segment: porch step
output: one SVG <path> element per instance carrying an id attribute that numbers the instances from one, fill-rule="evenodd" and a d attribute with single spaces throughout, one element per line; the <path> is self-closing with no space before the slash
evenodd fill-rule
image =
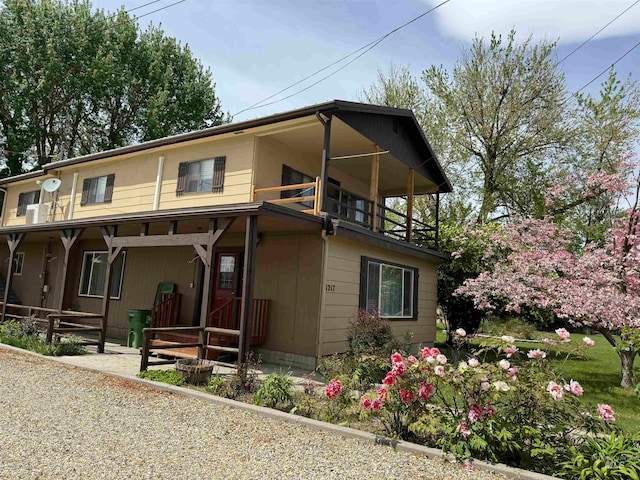
<path id="1" fill-rule="evenodd" d="M 188 343 L 180 341 L 178 342 L 172 341 L 158 340 L 156 339 L 151 341 L 150 353 L 170 357 L 188 359 L 194 359 L 198 357 L 198 347 L 167 348 L 154 349 L 154 346 L 165 347 L 177 343 Z"/>

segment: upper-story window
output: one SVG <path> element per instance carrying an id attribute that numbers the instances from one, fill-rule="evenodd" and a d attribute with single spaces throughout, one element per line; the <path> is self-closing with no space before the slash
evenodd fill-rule
<path id="1" fill-rule="evenodd" d="M 184 193 L 207 192 L 219 193 L 223 191 L 226 161 L 226 156 L 220 156 L 212 159 L 206 159 L 190 162 L 183 162 L 179 164 L 178 173 L 178 178 L 176 191 L 176 195 L 181 197 Z"/>
<path id="2" fill-rule="evenodd" d="M 81 205 L 87 205 L 105 203 L 110 203 L 112 200 L 113 190 L 115 178 L 115 174 L 108 175 L 84 179 L 81 201 Z"/>
<path id="3" fill-rule="evenodd" d="M 292 185 L 315 182 L 315 178 L 303 173 L 283 164 L 282 175 L 282 186 Z M 281 198 L 289 198 L 298 197 L 315 196 L 315 187 L 308 187 L 308 188 L 283 191 L 281 193 Z M 302 201 L 301 204 L 310 208 L 313 208 L 313 201 Z"/>
<path id="4" fill-rule="evenodd" d="M 40 190 L 34 190 L 36 191 L 24 192 L 19 194 L 18 201 L 18 206 L 16 216 L 23 216 L 26 214 L 27 206 L 30 205 L 39 203 L 40 195 Z"/>

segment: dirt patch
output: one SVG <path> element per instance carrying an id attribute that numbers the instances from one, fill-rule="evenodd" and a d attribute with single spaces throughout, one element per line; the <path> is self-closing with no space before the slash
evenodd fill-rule
<path id="1" fill-rule="evenodd" d="M 103 376 L 102 375 L 98 383 L 102 385 L 116 388 L 120 388 L 131 391 L 139 392 L 160 394 L 164 396 L 172 394 L 170 393 L 154 387 L 141 384 L 133 381 L 115 377 Z"/>

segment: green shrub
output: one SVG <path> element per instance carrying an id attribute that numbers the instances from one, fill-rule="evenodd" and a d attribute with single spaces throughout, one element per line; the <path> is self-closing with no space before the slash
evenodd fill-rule
<path id="1" fill-rule="evenodd" d="M 261 363 L 261 358 L 255 359 L 252 352 L 249 352 L 246 357 L 245 361 L 239 364 L 237 368 L 237 373 L 232 377 L 228 383 L 228 398 L 235 399 L 243 395 L 252 394 L 258 389 L 258 369 Z"/>
<path id="2" fill-rule="evenodd" d="M 20 322 L 13 320 L 0 325 L 0 342 L 20 348 L 36 352 L 44 355 L 53 356 L 59 356 L 80 355 L 88 353 L 82 344 L 83 338 L 76 336 L 61 337 L 59 336 L 54 337 L 51 344 L 47 344 L 42 334 L 39 330 L 39 326 L 37 322 L 31 319 L 26 319 Z"/>
<path id="3" fill-rule="evenodd" d="M 564 477 L 574 480 L 597 479 L 621 480 L 625 479 L 640 480 L 640 433 L 633 436 L 626 436 L 619 432 L 603 437 L 585 437 L 584 442 L 579 445 L 569 447 L 569 460 L 562 463 L 562 470 L 560 474 Z"/>
<path id="4" fill-rule="evenodd" d="M 508 317 L 503 319 L 499 318 L 495 318 L 485 319 L 480 327 L 479 332 L 489 335 L 499 337 L 503 335 L 509 335 L 519 339 L 536 339 L 536 330 L 534 325 L 523 320 L 517 317 Z"/>
<path id="5" fill-rule="evenodd" d="M 165 383 L 172 385 L 181 386 L 185 385 L 185 380 L 176 373 L 175 370 L 168 369 L 164 370 L 149 370 L 138 373 L 138 377 L 149 380 Z"/>
<path id="6" fill-rule="evenodd" d="M 280 404 L 284 408 L 289 408 L 293 403 L 293 389 L 294 383 L 289 373 L 285 374 L 272 374 L 267 376 L 254 396 L 254 403 L 257 405 L 263 405 L 273 409 Z"/>
<path id="7" fill-rule="evenodd" d="M 205 388 L 206 391 L 211 394 L 223 397 L 228 397 L 229 393 L 228 390 L 228 386 L 225 380 L 221 375 L 215 374 L 209 381 Z"/>

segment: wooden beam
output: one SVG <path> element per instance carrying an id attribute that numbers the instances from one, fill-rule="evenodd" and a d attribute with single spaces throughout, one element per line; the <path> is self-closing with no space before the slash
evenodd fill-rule
<path id="1" fill-rule="evenodd" d="M 439 225 L 440 203 L 440 196 L 439 192 L 436 192 L 436 196 L 435 215 L 436 216 L 435 223 L 435 248 L 438 249 L 439 245 Z"/>
<path id="2" fill-rule="evenodd" d="M 321 186 L 322 190 L 319 199 L 318 211 L 323 211 L 325 207 L 325 200 L 327 196 L 328 174 L 330 155 L 331 125 L 331 116 L 327 120 L 322 122 L 324 125 L 324 135 L 321 170 Z"/>
<path id="3" fill-rule="evenodd" d="M 407 180 L 407 226 L 406 241 L 411 243 L 412 239 L 412 229 L 413 207 L 414 196 L 415 176 L 415 171 L 410 168 Z"/>
<path id="4" fill-rule="evenodd" d="M 7 241 L 10 253 L 9 258 L 8 267 L 5 286 L 4 299 L 2 306 L 2 321 L 4 322 L 6 318 L 6 310 L 9 299 L 13 277 L 13 271 L 15 259 L 15 253 L 24 239 L 25 234 L 21 233 L 9 234 L 7 237 Z"/>
<path id="5" fill-rule="evenodd" d="M 61 313 L 63 307 L 69 260 L 71 249 L 82 232 L 82 229 L 65 229 L 60 232 L 60 237 L 65 250 L 60 281 L 60 286 L 61 292 L 58 300 L 57 311 Z"/>
<path id="6" fill-rule="evenodd" d="M 378 223 L 377 219 L 378 211 L 378 200 L 379 178 L 379 161 L 380 157 L 377 153 L 371 156 L 371 169 L 370 192 L 370 199 L 372 203 L 371 221 L 372 229 L 375 233 L 378 229 Z"/>
<path id="7" fill-rule="evenodd" d="M 122 247 L 114 247 L 113 243 L 117 236 L 117 226 L 103 227 L 103 237 L 107 246 L 108 251 L 107 258 L 107 266 L 105 274 L 105 283 L 103 293 L 102 306 L 101 311 L 102 319 L 100 335 L 98 347 L 98 353 L 103 353 L 106 336 L 106 330 L 108 322 L 108 317 L 110 302 L 111 285 L 113 272 L 112 264 L 116 257 L 115 252 L 119 253 Z"/>
<path id="8" fill-rule="evenodd" d="M 147 236 L 149 233 L 149 223 L 143 223 L 142 225 L 141 223 L 140 236 Z"/>
<path id="9" fill-rule="evenodd" d="M 238 361 L 238 366 L 246 361 L 250 346 L 253 303 L 253 293 L 255 269 L 255 262 L 257 242 L 257 232 L 258 216 L 249 216 L 246 222 L 245 249 L 244 257 L 243 274 L 242 294 L 240 320 L 240 331 Z"/>
<path id="10" fill-rule="evenodd" d="M 116 237 L 112 239 L 112 247 L 118 246 L 127 248 L 146 247 L 180 246 L 203 245 L 207 245 L 211 240 L 211 234 L 207 233 L 193 233 L 189 234 L 155 235 L 131 236 Z"/>

